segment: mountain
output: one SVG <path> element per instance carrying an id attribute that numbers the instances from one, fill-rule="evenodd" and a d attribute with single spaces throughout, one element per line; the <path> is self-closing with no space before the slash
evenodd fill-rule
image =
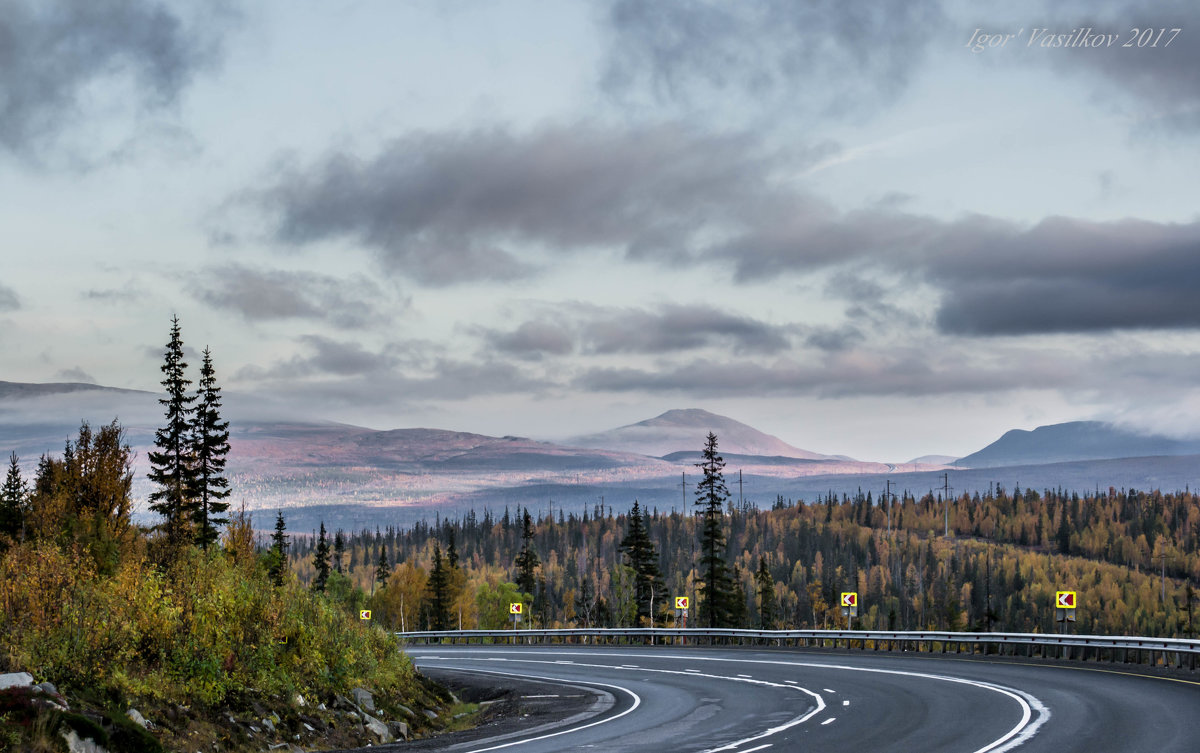
<path id="1" fill-rule="evenodd" d="M 45 396 L 79 392 L 94 391 L 113 393 L 139 394 L 146 395 L 153 394 L 143 391 L 109 387 L 88 383 L 73 382 L 69 383 L 25 383 L 0 381 L 0 400 L 37 398 Z"/>
<path id="2" fill-rule="evenodd" d="M 848 459 L 841 456 L 829 456 L 794 447 L 774 436 L 766 434 L 738 421 L 700 409 L 677 409 L 668 411 L 654 418 L 603 432 L 569 439 L 566 443 L 574 446 L 598 448 L 661 457 L 678 452 L 698 452 L 703 448 L 708 432 L 714 432 L 718 438 L 718 450 L 722 453 L 761 456 L 773 456 L 811 460 Z"/>
<path id="3" fill-rule="evenodd" d="M 918 457 L 907 462 L 910 464 L 943 465 L 949 465 L 954 463 L 958 459 L 954 456 L 931 454 Z"/>
<path id="4" fill-rule="evenodd" d="M 1091 421 L 1078 421 L 1038 427 L 1032 431 L 1011 430 L 991 444 L 976 452 L 959 459 L 953 464 L 960 467 L 979 468 L 1056 463 L 1073 461 L 1158 456 L 1176 456 L 1200 453 L 1200 441 L 1179 440 L 1164 436 L 1140 434 L 1108 423 Z"/>

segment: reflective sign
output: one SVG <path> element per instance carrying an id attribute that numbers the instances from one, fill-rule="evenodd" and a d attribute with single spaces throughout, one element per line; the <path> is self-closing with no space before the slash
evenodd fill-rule
<path id="1" fill-rule="evenodd" d="M 360 620 L 371 620 L 371 610 L 360 610 Z"/>
<path id="2" fill-rule="evenodd" d="M 685 596 L 675 597 L 675 608 L 681 610 L 685 610 L 689 609 L 689 597 Z"/>
<path id="3" fill-rule="evenodd" d="M 1076 609 L 1077 600 L 1075 591 L 1056 591 L 1056 607 L 1062 609 Z"/>
<path id="4" fill-rule="evenodd" d="M 857 607 L 857 592 L 841 592 L 841 606 L 846 607 Z"/>
<path id="5" fill-rule="evenodd" d="M 510 603 L 510 614 L 517 615 L 522 614 L 523 608 L 523 603 L 517 602 L 519 603 Z"/>

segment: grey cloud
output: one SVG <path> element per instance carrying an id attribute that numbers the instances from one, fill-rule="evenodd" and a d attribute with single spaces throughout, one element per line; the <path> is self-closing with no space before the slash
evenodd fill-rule
<path id="1" fill-rule="evenodd" d="M 344 328 L 358 328 L 389 320 L 383 309 L 383 294 L 378 285 L 364 278 L 343 279 L 311 272 L 253 268 L 237 264 L 209 268 L 202 273 L 196 292 L 198 298 L 210 304 L 235 311 L 250 322 L 279 319 L 305 319 L 325 321 Z"/>
<path id="2" fill-rule="evenodd" d="M 534 320 L 524 322 L 510 332 L 487 331 L 486 336 L 497 350 L 524 358 L 539 359 L 544 355 L 563 355 L 574 351 L 574 335 L 558 323 Z"/>
<path id="3" fill-rule="evenodd" d="M 793 105 L 815 111 L 841 111 L 867 108 L 889 101 L 902 91 L 923 59 L 926 46 L 947 21 L 938 0 L 888 0 L 865 7 L 840 0 L 768 0 L 746 3 L 725 3 L 702 0 L 616 0 L 608 7 L 607 20 L 613 40 L 601 84 L 619 97 L 647 88 L 657 99 L 688 103 L 700 96 L 741 92 L 757 104 L 769 95 L 790 96 Z M 815 92 L 831 92 L 827 99 Z"/>
<path id="4" fill-rule="evenodd" d="M 255 366 L 246 366 L 235 373 L 234 378 L 240 380 L 289 379 L 300 379 L 317 376 L 349 377 L 385 373 L 397 365 L 397 358 L 385 350 L 378 352 L 369 351 L 357 342 L 340 341 L 317 335 L 305 335 L 297 338 L 307 351 L 308 355 L 297 355 L 266 368 Z"/>
<path id="5" fill-rule="evenodd" d="M 845 350 L 865 340 L 865 336 L 859 328 L 851 325 L 846 325 L 838 327 L 816 327 L 804 338 L 807 346 L 827 351 L 840 351 Z"/>
<path id="6" fill-rule="evenodd" d="M 274 220 L 276 239 L 292 246 L 333 239 L 349 239 L 372 250 L 387 270 L 436 285 L 475 280 L 507 280 L 537 272 L 519 256 L 525 247 L 569 251 L 611 247 L 638 258 L 686 257 L 699 238 L 755 207 L 790 203 L 792 195 L 777 196 L 770 177 L 781 169 L 810 163 L 834 147 L 826 145 L 793 156 L 762 153 L 751 139 L 741 136 L 704 136 L 674 125 L 614 132 L 581 126 L 568 129 L 549 129 L 519 137 L 502 131 L 414 135 L 395 141 L 374 157 L 363 160 L 339 152 L 312 166 L 285 168 L 256 199 Z"/>
<path id="7" fill-rule="evenodd" d="M 97 380 L 92 375 L 85 371 L 79 366 L 72 367 L 74 368 L 61 370 L 55 374 L 55 379 L 73 382 L 79 382 L 93 384 L 97 384 Z"/>
<path id="8" fill-rule="evenodd" d="M 21 308 L 20 300 L 17 294 L 13 289 L 0 283 L 0 312 L 10 311 L 14 311 Z"/>
<path id="9" fill-rule="evenodd" d="M 139 286 L 131 284 L 123 288 L 93 289 L 83 290 L 82 297 L 88 300 L 110 303 L 121 303 L 134 301 L 145 294 Z"/>
<path id="10" fill-rule="evenodd" d="M 36 0 L 7 0 L 0 15 L 0 147 L 21 154 L 34 154 L 77 120 L 85 116 L 83 100 L 88 89 L 113 80 L 133 82 L 143 107 L 158 108 L 172 104 L 198 71 L 213 63 L 218 56 L 220 35 L 230 18 L 222 4 L 208 4 L 189 18 L 175 7 L 149 0 Z"/>

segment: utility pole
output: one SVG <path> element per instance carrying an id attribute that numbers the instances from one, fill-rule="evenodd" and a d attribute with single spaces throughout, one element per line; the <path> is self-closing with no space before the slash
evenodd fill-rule
<path id="1" fill-rule="evenodd" d="M 739 510 L 743 505 L 743 482 L 742 471 L 743 470 L 739 469 L 739 476 L 738 480 L 739 492 Z"/>
<path id="2" fill-rule="evenodd" d="M 682 511 L 685 515 L 688 508 L 686 497 L 686 472 L 681 472 L 681 489 Z"/>
<path id="3" fill-rule="evenodd" d="M 1161 574 L 1162 582 L 1162 594 L 1161 598 L 1164 609 L 1166 605 L 1165 594 L 1165 572 L 1166 554 L 1164 553 L 1157 556 L 1162 562 L 1162 576 Z"/>
<path id="4" fill-rule="evenodd" d="M 945 522 L 944 537 L 949 537 L 949 519 L 950 493 L 951 489 L 948 483 L 948 473 L 944 473 L 944 493 L 943 497 L 944 507 Z"/>
<path id="5" fill-rule="evenodd" d="M 887 478 L 884 498 L 887 512 L 887 532 L 890 538 L 892 532 L 891 515 L 892 507 L 894 504 L 894 495 L 890 492 L 891 486 L 893 482 Z"/>

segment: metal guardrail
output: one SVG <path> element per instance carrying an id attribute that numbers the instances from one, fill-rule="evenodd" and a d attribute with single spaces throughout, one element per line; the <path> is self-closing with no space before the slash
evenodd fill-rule
<path id="1" fill-rule="evenodd" d="M 976 653 L 1067 659 L 1104 661 L 1195 668 L 1200 649 L 1200 640 L 1145 637 L 1026 633 L 980 633 L 921 631 L 761 630 L 685 628 L 598 628 L 592 629 L 465 630 L 404 632 L 395 634 L 406 642 L 445 643 L 550 643 L 620 645 L 769 645 L 816 648 L 838 648 L 870 650 Z"/>

